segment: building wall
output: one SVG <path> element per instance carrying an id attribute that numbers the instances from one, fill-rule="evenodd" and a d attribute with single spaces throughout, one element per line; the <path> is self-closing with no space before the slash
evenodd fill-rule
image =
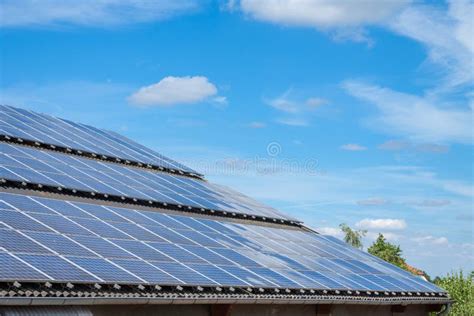
<path id="1" fill-rule="evenodd" d="M 392 312 L 391 306 L 360 305 L 334 305 L 328 308 L 328 306 L 304 305 L 234 305 L 227 309 L 223 306 L 214 307 L 210 305 L 103 305 L 101 306 L 60 306 L 0 307 L 0 316 L 54 315 L 73 316 L 126 316 L 130 315 L 143 316 L 415 316 L 428 315 L 425 306 L 421 305 L 408 305 L 403 313 Z"/>

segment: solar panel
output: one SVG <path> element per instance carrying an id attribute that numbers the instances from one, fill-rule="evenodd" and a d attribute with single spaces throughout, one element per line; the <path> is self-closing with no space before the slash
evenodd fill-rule
<path id="1" fill-rule="evenodd" d="M 23 182 L 39 184 L 111 195 L 121 197 L 126 197 L 158 202 L 199 209 L 217 210 L 223 212 L 256 215 L 268 218 L 291 220 L 296 220 L 281 213 L 271 208 L 260 204 L 240 194 L 235 194 L 226 189 L 205 181 L 178 176 L 137 168 L 129 168 L 125 166 L 78 157 L 72 157 L 61 153 L 44 151 L 16 145 L 0 143 L 0 178 Z M 40 162 L 31 168 L 31 161 Z"/>
<path id="2" fill-rule="evenodd" d="M 81 150 L 87 152 L 115 157 L 158 166 L 190 173 L 197 174 L 194 170 L 153 151 L 135 142 L 116 133 L 54 117 L 18 108 L 2 105 L 0 105 L 0 134 L 48 144 Z"/>
<path id="3" fill-rule="evenodd" d="M 237 223 L 222 219 L 214 219 L 159 213 L 155 210 L 105 206 L 75 201 L 60 201 L 56 199 L 0 192 L 0 205 L 10 210 L 1 210 L 0 222 L 7 228 L 1 230 L 0 263 L 16 263 L 13 269 L 0 264 L 0 280 L 24 280 L 94 282 L 133 284 L 190 285 L 214 285 L 238 287 L 298 288 L 380 291 L 407 291 L 440 292 L 439 288 L 391 265 L 329 237 L 319 235 L 315 233 L 285 226 L 264 227 L 249 223 Z M 300 253 L 297 248 L 283 253 L 281 248 L 292 249 L 294 243 L 299 241 L 299 248 L 326 249 L 324 256 L 315 250 L 310 257 Z M 63 213 L 55 211 L 60 204 L 69 206 L 84 215 L 80 217 L 74 216 L 73 212 Z M 34 211 L 37 206 L 42 210 L 49 209 L 54 215 Z M 348 259 L 339 257 L 341 253 L 351 254 Z M 206 234 L 223 237 L 210 239 Z M 268 233 L 266 241 L 260 238 Z"/>

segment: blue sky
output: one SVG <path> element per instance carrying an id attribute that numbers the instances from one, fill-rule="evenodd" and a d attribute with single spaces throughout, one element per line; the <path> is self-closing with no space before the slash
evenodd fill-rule
<path id="1" fill-rule="evenodd" d="M 342 222 L 369 231 L 364 244 L 369 245 L 380 231 L 402 247 L 409 263 L 437 276 L 459 268 L 474 269 L 473 212 L 473 55 L 473 3 L 468 1 L 444 2 L 357 2 L 248 0 L 236 1 L 76 1 L 72 4 L 53 0 L 37 2 L 0 0 L 0 101 L 117 131 L 203 172 L 213 181 L 230 186 L 301 219 L 321 232 L 340 236 L 337 226 Z"/>

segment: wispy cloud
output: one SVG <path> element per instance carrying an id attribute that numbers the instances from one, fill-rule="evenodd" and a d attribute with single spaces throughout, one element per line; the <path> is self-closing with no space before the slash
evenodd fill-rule
<path id="1" fill-rule="evenodd" d="M 310 124 L 311 118 L 321 106 L 329 104 L 329 101 L 323 98 L 317 97 L 311 97 L 301 98 L 294 96 L 294 92 L 293 89 L 289 89 L 279 96 L 271 99 L 265 99 L 265 102 L 272 107 L 277 110 L 283 115 L 277 119 L 277 122 L 285 125 L 296 126 L 307 126 Z"/>
<path id="2" fill-rule="evenodd" d="M 164 78 L 157 83 L 147 86 L 141 88 L 128 98 L 129 102 L 140 107 L 148 107 L 159 106 L 164 107 L 182 104 L 190 104 L 197 103 L 208 100 L 216 102 L 220 104 L 226 103 L 226 98 L 222 96 L 217 96 L 218 88 L 205 77 L 201 76 L 196 76 L 176 77 L 170 76 Z"/>
<path id="3" fill-rule="evenodd" d="M 340 149 L 348 151 L 363 151 L 367 150 L 367 147 L 358 144 L 352 143 L 350 144 L 345 144 L 341 146 L 340 145 Z"/>
<path id="4" fill-rule="evenodd" d="M 467 0 L 448 1 L 449 7 L 447 11 L 444 8 L 419 4 L 415 4 L 406 8 L 389 23 L 388 27 L 392 30 L 400 34 L 411 38 L 423 44 L 428 50 L 428 61 L 439 68 L 443 73 L 446 79 L 443 83 L 443 86 L 450 87 L 468 84 L 472 86 L 474 79 L 473 63 L 474 43 L 472 39 L 474 26 L 474 2 Z"/>
<path id="5" fill-rule="evenodd" d="M 446 153 L 450 150 L 448 145 L 432 143 L 414 143 L 409 141 L 401 140 L 389 140 L 377 146 L 379 149 L 389 151 L 402 151 L 406 150 L 418 152 L 435 153 L 441 154 L 442 153 Z"/>
<path id="6" fill-rule="evenodd" d="M 378 110 L 378 115 L 370 121 L 370 125 L 374 128 L 387 133 L 400 135 L 418 141 L 432 141 L 464 143 L 469 143 L 473 142 L 472 123 L 473 110 L 465 107 L 447 107 L 445 103 L 437 104 L 437 100 L 429 97 L 422 97 L 389 89 L 359 81 L 351 80 L 344 82 L 343 86 L 348 93 L 375 106 Z"/>
<path id="7" fill-rule="evenodd" d="M 413 202 L 412 204 L 416 206 L 427 207 L 432 208 L 436 208 L 446 206 L 451 204 L 451 201 L 446 199 L 425 199 L 425 200 Z"/>
<path id="8" fill-rule="evenodd" d="M 436 237 L 429 235 L 426 236 L 418 237 L 413 238 L 413 241 L 423 245 L 429 244 L 434 245 L 444 245 L 448 244 L 448 239 L 445 237 Z"/>
<path id="9" fill-rule="evenodd" d="M 407 226 L 405 220 L 401 219 L 368 219 L 368 218 L 360 221 L 356 223 L 356 227 L 364 229 L 377 230 L 383 231 L 386 230 L 402 230 L 406 228 Z"/>
<path id="10" fill-rule="evenodd" d="M 1 13 L 0 26 L 5 27 L 59 26 L 78 25 L 96 27 L 108 27 L 120 25 L 152 21 L 164 19 L 174 15 L 196 10 L 200 7 L 199 2 L 195 0 L 175 0 L 171 1 L 161 0 L 152 1 L 144 0 L 80 0 L 72 1 L 50 0 L 34 1 L 36 0 L 5 0 L 0 3 Z"/>

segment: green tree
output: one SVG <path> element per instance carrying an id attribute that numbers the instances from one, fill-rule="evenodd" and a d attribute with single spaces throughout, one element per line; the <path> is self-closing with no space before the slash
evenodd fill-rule
<path id="1" fill-rule="evenodd" d="M 354 230 L 344 223 L 343 223 L 339 225 L 339 226 L 341 230 L 345 235 L 344 237 L 344 241 L 349 244 L 356 248 L 363 249 L 362 238 L 366 235 L 367 231 L 368 230 Z"/>
<path id="2" fill-rule="evenodd" d="M 454 272 L 444 277 L 436 277 L 434 282 L 438 286 L 446 290 L 449 294 L 450 298 L 454 300 L 454 304 L 453 304 L 449 314 L 451 316 L 461 316 L 474 315 L 474 280 L 473 282 L 474 271 L 469 274 L 471 275 L 465 275 L 462 270 L 458 272 Z"/>
<path id="3" fill-rule="evenodd" d="M 402 256 L 402 252 L 399 246 L 397 246 L 388 242 L 383 235 L 379 233 L 377 240 L 367 249 L 369 253 L 378 257 L 403 269 L 406 269 L 406 265 L 405 260 Z"/>

